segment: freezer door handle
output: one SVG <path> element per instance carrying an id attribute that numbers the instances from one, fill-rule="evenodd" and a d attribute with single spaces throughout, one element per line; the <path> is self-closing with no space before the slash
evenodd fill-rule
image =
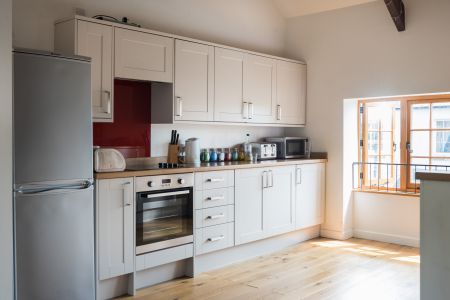
<path id="1" fill-rule="evenodd" d="M 58 190 L 82 190 L 87 189 L 94 185 L 92 180 L 84 180 L 76 183 L 65 184 L 45 185 L 37 185 L 34 187 L 32 186 L 24 188 L 23 186 L 16 189 L 16 192 L 25 195 L 35 195 Z"/>

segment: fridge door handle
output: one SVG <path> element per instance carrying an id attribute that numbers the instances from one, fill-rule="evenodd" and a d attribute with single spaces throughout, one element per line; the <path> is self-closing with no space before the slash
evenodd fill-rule
<path id="1" fill-rule="evenodd" d="M 87 189 L 93 186 L 93 181 L 91 180 L 85 180 L 80 182 L 71 184 L 67 184 L 47 185 L 45 186 L 41 185 L 26 187 L 21 186 L 16 189 L 16 192 L 25 195 L 35 195 L 58 190 L 82 190 Z"/>

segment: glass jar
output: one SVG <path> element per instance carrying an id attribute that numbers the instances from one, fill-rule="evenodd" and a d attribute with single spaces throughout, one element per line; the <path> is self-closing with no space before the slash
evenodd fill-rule
<path id="1" fill-rule="evenodd" d="M 208 150 L 209 149 L 202 149 L 200 158 L 202 162 L 209 162 L 210 158 L 210 156 Z"/>
<path id="2" fill-rule="evenodd" d="M 217 160 L 218 159 L 216 150 L 213 147 L 210 151 L 209 161 L 212 162 L 216 162 Z"/>
<path id="3" fill-rule="evenodd" d="M 231 161 L 232 159 L 231 152 L 230 148 L 226 148 L 224 151 L 225 153 L 224 160 L 227 161 Z"/>
<path id="4" fill-rule="evenodd" d="M 245 161 L 246 157 L 246 154 L 244 148 L 241 148 L 239 152 L 239 156 L 238 160 L 241 161 Z"/>
<path id="5" fill-rule="evenodd" d="M 218 149 L 218 161 L 222 162 L 225 161 L 225 154 L 224 149 Z"/>
<path id="6" fill-rule="evenodd" d="M 234 161 L 238 161 L 239 157 L 239 153 L 237 148 L 234 148 L 231 155 L 231 160 Z"/>

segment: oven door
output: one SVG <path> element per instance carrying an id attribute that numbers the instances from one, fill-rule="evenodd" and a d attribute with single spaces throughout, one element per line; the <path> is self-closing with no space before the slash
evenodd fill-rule
<path id="1" fill-rule="evenodd" d="M 191 186 L 190 188 L 183 188 L 160 191 L 144 192 L 137 193 L 136 210 L 136 254 L 142 254 L 148 252 L 164 249 L 193 242 L 193 190 Z"/>

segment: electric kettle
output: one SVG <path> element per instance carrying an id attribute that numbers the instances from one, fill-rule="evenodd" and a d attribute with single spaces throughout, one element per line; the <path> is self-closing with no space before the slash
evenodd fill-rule
<path id="1" fill-rule="evenodd" d="M 185 141 L 185 163 L 190 164 L 194 163 L 199 165 L 200 161 L 200 148 L 199 139 L 194 137 L 195 138 L 190 138 Z"/>

